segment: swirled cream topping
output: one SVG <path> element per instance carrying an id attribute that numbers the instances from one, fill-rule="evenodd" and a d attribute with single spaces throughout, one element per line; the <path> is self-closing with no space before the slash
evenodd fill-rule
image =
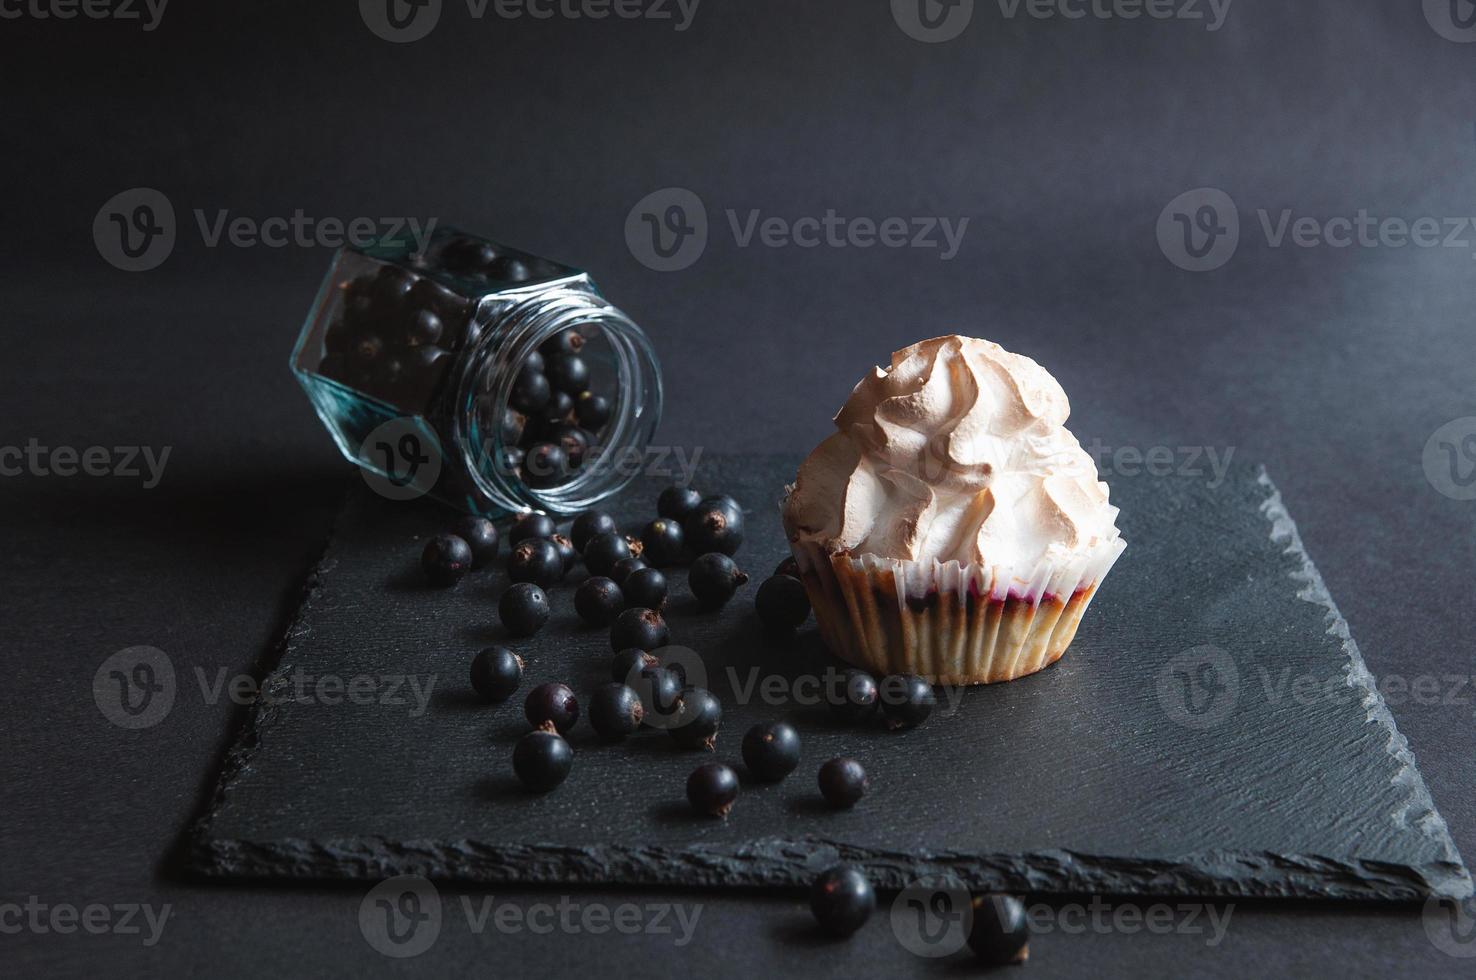
<path id="1" fill-rule="evenodd" d="M 1024 568 L 1045 559 L 1066 560 L 1116 540 L 1116 514 L 1092 459 L 1064 426 L 1071 408 L 1059 383 L 1033 360 L 981 339 L 946 335 L 895 352 L 889 369 L 877 368 L 857 385 L 834 421 L 838 431 L 819 445 L 804 462 L 783 510 L 790 535 L 818 541 L 828 548 L 903 560 L 977 563 Z"/>

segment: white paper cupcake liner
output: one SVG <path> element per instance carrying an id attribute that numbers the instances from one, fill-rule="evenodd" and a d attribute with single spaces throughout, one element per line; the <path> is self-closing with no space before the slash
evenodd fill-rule
<path id="1" fill-rule="evenodd" d="M 913 562 L 866 554 L 832 553 L 816 542 L 790 541 L 824 641 L 842 659 L 876 673 L 913 673 L 935 684 L 978 684 L 1008 681 L 1043 669 L 1063 656 L 1099 586 L 1127 545 L 1118 538 L 1064 562 L 1043 560 L 1030 569 L 956 562 Z"/>

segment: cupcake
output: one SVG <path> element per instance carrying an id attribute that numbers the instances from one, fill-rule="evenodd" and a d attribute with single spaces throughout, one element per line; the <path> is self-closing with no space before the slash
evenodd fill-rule
<path id="1" fill-rule="evenodd" d="M 890 369 L 876 369 L 859 383 L 834 420 L 838 430 L 808 455 L 782 504 L 783 522 L 824 641 L 840 658 L 877 673 L 917 673 L 933 683 L 970 684 L 1007 681 L 1041 670 L 1064 655 L 1096 590 L 1126 546 L 1115 525 L 1117 512 L 1091 458 L 1066 427 L 1070 403 L 1057 381 L 1036 362 L 981 339 L 947 335 L 893 353 Z"/>

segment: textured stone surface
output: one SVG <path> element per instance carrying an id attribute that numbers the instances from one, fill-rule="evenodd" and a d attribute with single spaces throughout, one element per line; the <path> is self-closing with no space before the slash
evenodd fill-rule
<path id="1" fill-rule="evenodd" d="M 471 654 L 501 637 L 494 610 L 503 572 L 476 573 L 451 592 L 424 588 L 417 567 L 419 544 L 444 516 L 429 507 L 395 506 L 361 491 L 347 504 L 266 689 L 290 694 L 299 677 L 372 677 L 397 703 L 290 702 L 281 697 L 252 711 L 192 838 L 192 865 L 211 876 L 370 879 L 406 872 L 478 882 L 621 882 L 714 886 L 800 883 L 839 858 L 865 865 L 880 885 L 900 886 L 922 874 L 946 870 L 972 884 L 1024 891 L 1409 900 L 1471 891 L 1470 878 L 1273 484 L 1255 469 L 1234 469 L 1223 486 L 1177 477 L 1114 480 L 1128 546 L 1063 662 L 1032 678 L 946 697 L 927 726 L 901 734 L 835 725 L 794 683 L 835 666 L 808 625 L 793 641 L 767 638 L 752 613 L 752 592 L 785 551 L 774 502 L 796 459 L 734 456 L 705 460 L 698 487 L 735 494 L 748 512 L 749 538 L 738 558 L 756 580 L 720 615 L 693 609 L 682 570 L 671 570 L 673 640 L 696 650 L 727 712 L 716 755 L 736 765 L 741 734 L 754 721 L 786 716 L 799 726 L 805 747 L 801 769 L 777 787 L 748 784 L 727 821 L 690 817 L 681 792 L 686 772 L 709 756 L 676 751 L 659 731 L 616 746 L 599 745 L 583 721 L 571 737 L 578 754 L 571 778 L 550 796 L 527 796 L 510 776 L 510 747 L 524 730 L 520 697 L 491 708 L 471 697 L 465 677 Z M 513 643 L 529 663 L 523 688 L 558 678 L 584 693 L 607 676 L 607 635 L 581 627 L 571 608 L 577 570 L 553 597 L 554 619 L 536 639 Z M 843 752 L 863 760 L 873 791 L 853 812 L 833 813 L 820 805 L 813 774 L 823 760 Z M 652 515 L 659 481 L 646 481 L 611 508 L 634 530 Z M 757 677 L 781 677 L 782 697 L 741 696 Z M 430 695 L 422 713 L 411 683 L 389 689 L 404 674 Z"/>

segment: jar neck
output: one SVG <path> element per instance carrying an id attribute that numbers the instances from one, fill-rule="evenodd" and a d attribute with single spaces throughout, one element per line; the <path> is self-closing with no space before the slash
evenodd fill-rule
<path id="1" fill-rule="evenodd" d="M 643 469 L 645 452 L 660 420 L 662 389 L 659 365 L 648 338 L 630 318 L 594 291 L 565 285 L 553 287 L 488 312 L 480 337 L 463 364 L 454 410 L 457 444 L 473 490 L 485 499 L 469 501 L 478 511 L 510 513 L 530 509 L 568 515 L 585 510 L 625 488 Z M 597 446 L 567 481 L 549 488 L 533 488 L 505 464 L 504 428 L 487 424 L 487 405 L 496 407 L 491 415 L 499 420 L 507 410 L 514 383 L 526 360 L 552 337 L 571 328 L 598 332 L 608 346 L 608 370 L 613 371 L 612 413 Z"/>

